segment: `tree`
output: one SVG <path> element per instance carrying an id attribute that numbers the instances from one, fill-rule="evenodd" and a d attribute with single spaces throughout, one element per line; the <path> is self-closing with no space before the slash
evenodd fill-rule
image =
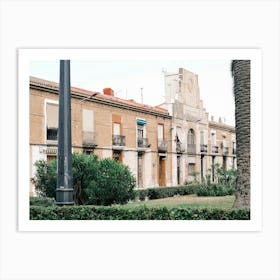
<path id="1" fill-rule="evenodd" d="M 235 195 L 235 200 L 233 206 L 235 208 L 245 207 L 250 208 L 250 60 L 233 60 L 231 65 L 234 82 L 235 113 L 236 131 L 236 143 L 237 151 L 236 149 L 237 163 L 237 183 Z"/>
<path id="2" fill-rule="evenodd" d="M 73 177 L 74 201 L 76 205 L 92 204 L 101 205 L 110 205 L 116 203 L 124 204 L 134 197 L 135 179 L 128 166 L 111 159 L 98 160 L 97 155 L 90 155 L 90 156 L 80 153 L 74 153 L 72 157 L 73 159 Z M 32 180 L 35 186 L 35 189 L 38 196 L 55 198 L 56 191 L 57 171 L 57 160 L 47 162 L 44 160 L 40 160 L 35 163 L 36 169 L 36 173 Z"/>
<path id="3" fill-rule="evenodd" d="M 95 180 L 92 180 L 87 186 L 85 190 L 88 196 L 89 204 L 100 205 L 123 204 L 127 203 L 129 200 L 134 198 L 135 179 L 129 168 L 125 165 L 120 162 L 114 160 L 109 158 L 107 158 L 98 162 L 98 166 L 97 171 L 95 175 Z"/>

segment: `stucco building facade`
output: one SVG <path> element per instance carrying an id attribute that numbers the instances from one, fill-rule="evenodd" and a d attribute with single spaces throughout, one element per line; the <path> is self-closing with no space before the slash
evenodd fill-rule
<path id="1" fill-rule="evenodd" d="M 220 122 L 208 121 L 208 115 L 200 98 L 198 82 L 198 76 L 184 69 L 180 68 L 178 73 L 170 74 L 165 73 L 165 103 L 159 106 L 151 106 L 140 104 L 132 100 L 126 100 L 115 97 L 113 89 L 105 88 L 102 94 L 71 86 L 72 152 L 83 152 L 89 154 L 96 154 L 100 159 L 108 157 L 120 161 L 129 166 L 136 179 L 138 188 L 173 186 L 184 184 L 192 180 L 195 173 L 200 179 L 204 177 L 213 163 L 220 163 L 226 168 L 232 168 L 236 163 L 234 151 L 235 135 L 235 128 Z M 39 159 L 52 160 L 57 156 L 58 116 L 58 102 L 59 84 L 34 77 L 30 77 L 30 179 L 35 173 L 34 163 Z M 34 195 L 34 186 L 30 182 L 30 195 Z"/>

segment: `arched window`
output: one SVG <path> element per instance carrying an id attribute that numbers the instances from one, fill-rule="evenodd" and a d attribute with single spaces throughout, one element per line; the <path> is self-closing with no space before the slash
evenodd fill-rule
<path id="1" fill-rule="evenodd" d="M 195 134 L 193 129 L 190 129 L 188 132 L 188 138 L 187 142 L 188 140 L 188 145 L 191 144 L 195 144 Z"/>
<path id="2" fill-rule="evenodd" d="M 195 133 L 193 129 L 190 129 L 188 132 L 187 141 L 188 145 L 187 143 L 187 150 L 189 154 L 195 154 L 196 152 L 195 136 Z"/>

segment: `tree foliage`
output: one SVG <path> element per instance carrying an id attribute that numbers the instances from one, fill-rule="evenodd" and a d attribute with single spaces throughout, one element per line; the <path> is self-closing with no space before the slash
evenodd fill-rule
<path id="1" fill-rule="evenodd" d="M 74 153 L 72 157 L 74 201 L 76 205 L 94 204 L 97 205 L 110 205 L 116 203 L 122 204 L 133 198 L 133 190 L 135 186 L 135 179 L 128 167 L 119 162 L 110 159 L 98 160 L 97 156 L 93 155 L 89 156 L 81 153 Z M 42 160 L 35 162 L 36 173 L 32 180 L 35 186 L 35 190 L 38 196 L 49 197 L 55 198 L 56 194 L 57 170 L 57 162 L 56 160 L 49 162 Z"/>
<path id="2" fill-rule="evenodd" d="M 124 204 L 128 202 L 128 200 L 132 199 L 134 195 L 133 190 L 135 186 L 135 179 L 132 174 L 128 167 L 120 162 L 108 158 L 98 162 L 97 166 L 96 179 L 91 181 L 86 190 L 90 204 L 99 205 Z"/>

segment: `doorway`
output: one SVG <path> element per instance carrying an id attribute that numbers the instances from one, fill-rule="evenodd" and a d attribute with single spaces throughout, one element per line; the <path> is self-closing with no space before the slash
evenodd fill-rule
<path id="1" fill-rule="evenodd" d="M 159 174 L 158 172 L 159 176 L 158 180 L 159 182 L 159 186 L 165 186 L 166 184 L 165 172 L 166 166 L 166 157 L 161 157 L 160 155 L 159 160 Z"/>
<path id="2" fill-rule="evenodd" d="M 138 188 L 142 188 L 144 187 L 143 180 L 143 153 L 138 153 Z"/>

